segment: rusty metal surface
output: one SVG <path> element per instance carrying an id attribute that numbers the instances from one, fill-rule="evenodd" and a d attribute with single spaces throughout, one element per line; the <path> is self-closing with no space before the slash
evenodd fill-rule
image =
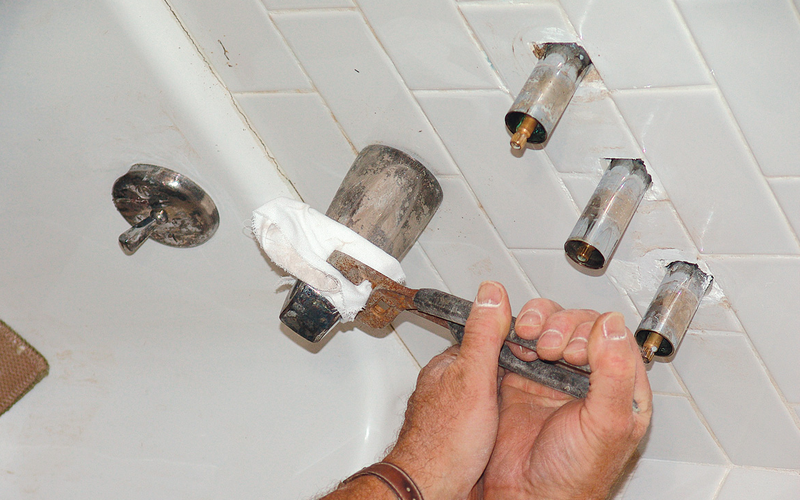
<path id="1" fill-rule="evenodd" d="M 392 280 L 388 277 L 344 253 L 335 250 L 327 261 L 338 270 L 350 281 L 357 285 L 368 280 L 372 286 L 372 292 L 363 310 L 356 316 L 356 320 L 374 328 L 383 328 L 396 318 L 402 311 L 415 309 L 413 299 L 417 291 L 406 287 Z"/>
<path id="2" fill-rule="evenodd" d="M 399 284 L 377 271 L 344 253 L 335 250 L 327 261 L 356 285 L 368 280 L 374 288 L 365 307 L 356 317 L 356 321 L 375 328 L 385 327 L 396 318 L 399 313 L 406 310 L 448 327 L 458 343 L 463 340 L 463 327 L 472 309 L 472 302 L 438 290 L 428 289 L 414 290 Z M 571 365 L 563 361 L 555 362 L 548 362 L 540 360 L 526 362 L 517 358 L 508 347 L 504 345 L 498 362 L 500 366 L 547 386 L 578 398 L 585 397 L 589 386 L 588 378 L 590 371 L 589 367 Z M 538 341 L 523 339 L 516 335 L 514 328 L 514 317 L 506 341 L 535 350 Z"/>

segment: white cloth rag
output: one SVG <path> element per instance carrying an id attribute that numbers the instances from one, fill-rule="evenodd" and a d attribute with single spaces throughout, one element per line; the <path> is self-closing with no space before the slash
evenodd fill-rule
<path id="1" fill-rule="evenodd" d="M 327 259 L 335 249 L 351 256 L 396 281 L 405 283 L 405 276 L 399 261 L 349 228 L 331 219 L 302 202 L 286 198 L 277 198 L 267 203 L 253 212 L 252 229 L 257 240 L 270 259 L 287 272 L 310 285 L 335 306 L 344 321 L 353 321 L 356 315 L 365 305 L 371 291 L 371 285 L 366 281 L 357 286 L 348 280 L 336 269 L 327 263 Z"/>

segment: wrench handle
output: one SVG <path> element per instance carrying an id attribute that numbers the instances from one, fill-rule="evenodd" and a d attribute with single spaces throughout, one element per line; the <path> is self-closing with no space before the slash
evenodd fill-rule
<path id="1" fill-rule="evenodd" d="M 585 398 L 589 389 L 588 366 L 576 366 L 563 362 L 551 362 L 540 360 L 529 362 L 522 361 L 513 354 L 506 344 L 501 350 L 498 364 L 502 367 L 544 385 L 578 398 Z M 414 298 L 414 306 L 421 312 L 443 319 L 448 322 L 451 333 L 460 344 L 463 340 L 464 326 L 472 308 L 472 302 L 438 290 L 430 289 L 419 289 Z M 538 341 L 519 338 L 514 329 L 515 318 L 512 317 L 510 329 L 506 341 L 535 350 Z"/>

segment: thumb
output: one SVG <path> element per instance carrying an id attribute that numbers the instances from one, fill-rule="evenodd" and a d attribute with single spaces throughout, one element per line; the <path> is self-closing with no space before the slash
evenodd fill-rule
<path id="1" fill-rule="evenodd" d="M 468 364 L 471 368 L 491 373 L 493 378 L 496 377 L 498 360 L 502 346 L 510 328 L 511 316 L 511 309 L 506 291 L 501 284 L 488 281 L 481 284 L 469 317 L 465 325 L 464 335 L 458 357 L 466 359 Z"/>
<path id="2" fill-rule="evenodd" d="M 619 313 L 606 313 L 597 319 L 591 331 L 587 348 L 589 360 L 592 372 L 590 378 L 590 389 L 586 399 L 586 408 L 600 426 L 609 428 L 597 430 L 622 431 L 632 422 L 633 410 L 633 402 L 636 396 L 646 400 L 649 395 L 649 385 L 646 394 L 636 394 L 642 381 L 638 368 L 642 362 L 635 341 L 625 325 L 623 316 Z M 645 374 L 643 383 L 647 384 Z"/>

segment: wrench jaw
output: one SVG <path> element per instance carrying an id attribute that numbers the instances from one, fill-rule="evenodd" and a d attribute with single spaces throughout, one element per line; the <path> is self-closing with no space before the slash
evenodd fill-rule
<path id="1" fill-rule="evenodd" d="M 390 290 L 375 288 L 371 294 L 363 310 L 358 313 L 356 320 L 364 324 L 373 328 L 383 328 L 389 325 L 402 311 L 413 307 L 413 300 L 409 301 L 407 296 Z M 399 308 L 396 306 L 402 304 Z"/>
<path id="2" fill-rule="evenodd" d="M 338 270 L 350 281 L 357 285 L 365 281 L 371 282 L 372 290 L 364 309 L 356 316 L 356 320 L 372 328 L 384 328 L 399 315 L 402 311 L 415 308 L 413 301 L 416 291 L 403 286 L 350 256 L 339 251 L 334 251 L 326 261 Z"/>

